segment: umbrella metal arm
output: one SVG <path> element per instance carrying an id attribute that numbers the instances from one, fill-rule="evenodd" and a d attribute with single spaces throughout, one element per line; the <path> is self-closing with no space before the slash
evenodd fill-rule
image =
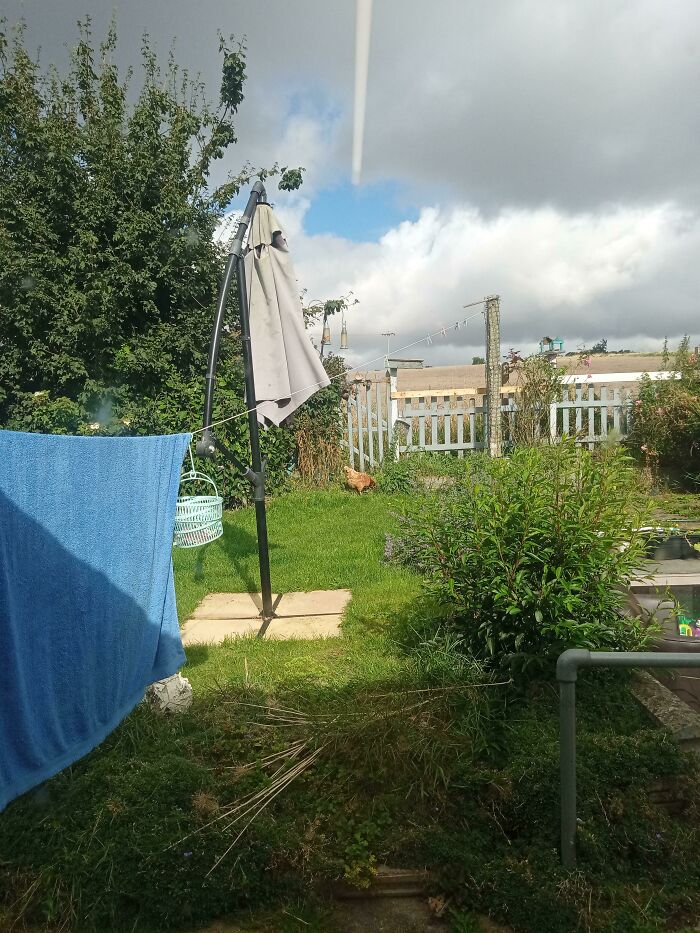
<path id="1" fill-rule="evenodd" d="M 246 208 L 242 216 L 232 245 L 219 291 L 216 312 L 211 336 L 205 382 L 204 429 L 197 445 L 197 454 L 205 458 L 212 458 L 218 449 L 252 485 L 255 506 L 261 585 L 263 625 L 257 635 L 262 636 L 274 615 L 271 588 L 268 539 L 265 506 L 265 465 L 261 457 L 252 356 L 248 300 L 243 253 L 243 240 L 252 220 L 258 203 L 265 200 L 265 188 L 260 180 L 253 185 Z M 229 291 L 234 274 L 237 280 L 245 383 L 245 395 L 248 417 L 251 451 L 251 466 L 244 465 L 215 435 L 211 427 L 216 376 L 221 336 Z"/>

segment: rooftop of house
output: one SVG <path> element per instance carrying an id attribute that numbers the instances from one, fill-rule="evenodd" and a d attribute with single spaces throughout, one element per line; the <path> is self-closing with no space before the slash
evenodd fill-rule
<path id="1" fill-rule="evenodd" d="M 436 393 L 465 389 L 476 390 L 485 386 L 485 364 L 458 364 L 443 366 L 424 366 L 405 368 L 399 365 L 397 369 L 397 392 L 422 391 Z M 610 353 L 591 356 L 589 365 L 580 361 L 579 355 L 557 357 L 556 364 L 566 370 L 567 375 L 590 375 L 654 372 L 664 370 L 662 354 L 628 353 L 623 354 Z M 382 382 L 385 378 L 384 370 L 374 370 L 361 373 L 361 378 Z M 637 383 L 637 377 L 633 375 L 628 384 Z M 411 360 L 412 365 L 420 361 Z"/>

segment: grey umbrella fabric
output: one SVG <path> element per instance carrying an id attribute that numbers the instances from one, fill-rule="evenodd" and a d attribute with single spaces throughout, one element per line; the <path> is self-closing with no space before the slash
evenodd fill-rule
<path id="1" fill-rule="evenodd" d="M 305 329 L 298 285 L 281 225 L 268 204 L 258 204 L 249 233 L 245 267 L 249 303 L 252 358 L 259 422 L 265 426 L 279 425 L 319 389 L 328 385 L 330 381 Z"/>

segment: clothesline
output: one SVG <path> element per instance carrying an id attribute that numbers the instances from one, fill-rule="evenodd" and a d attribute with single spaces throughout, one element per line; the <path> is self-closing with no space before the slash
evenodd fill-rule
<path id="1" fill-rule="evenodd" d="M 448 330 L 457 330 L 484 312 L 478 311 L 464 319 L 455 322 L 447 326 L 443 326 L 434 332 L 396 349 L 394 353 L 403 352 L 425 342 L 432 344 L 432 338 L 439 336 L 446 336 Z M 223 419 L 211 423 L 191 432 L 197 434 L 220 425 L 249 415 L 257 410 L 257 405 Z M 366 368 L 371 364 L 388 358 L 384 354 L 363 362 L 334 376 L 330 377 L 331 381 L 345 377 L 349 374 Z M 317 387 L 321 383 L 315 383 L 291 393 L 291 397 Z M 462 306 L 464 309 L 485 304 L 486 298 Z"/>

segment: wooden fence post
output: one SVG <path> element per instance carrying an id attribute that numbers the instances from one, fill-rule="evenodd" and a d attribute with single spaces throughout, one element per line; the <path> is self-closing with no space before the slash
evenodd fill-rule
<path id="1" fill-rule="evenodd" d="M 387 373 L 389 381 L 389 398 L 388 427 L 389 445 L 394 444 L 394 440 L 396 428 L 396 423 L 398 419 L 398 401 L 394 396 L 397 390 L 397 375 L 398 367 L 388 365 Z M 395 443 L 394 456 L 397 461 L 400 458 L 398 437 Z"/>

